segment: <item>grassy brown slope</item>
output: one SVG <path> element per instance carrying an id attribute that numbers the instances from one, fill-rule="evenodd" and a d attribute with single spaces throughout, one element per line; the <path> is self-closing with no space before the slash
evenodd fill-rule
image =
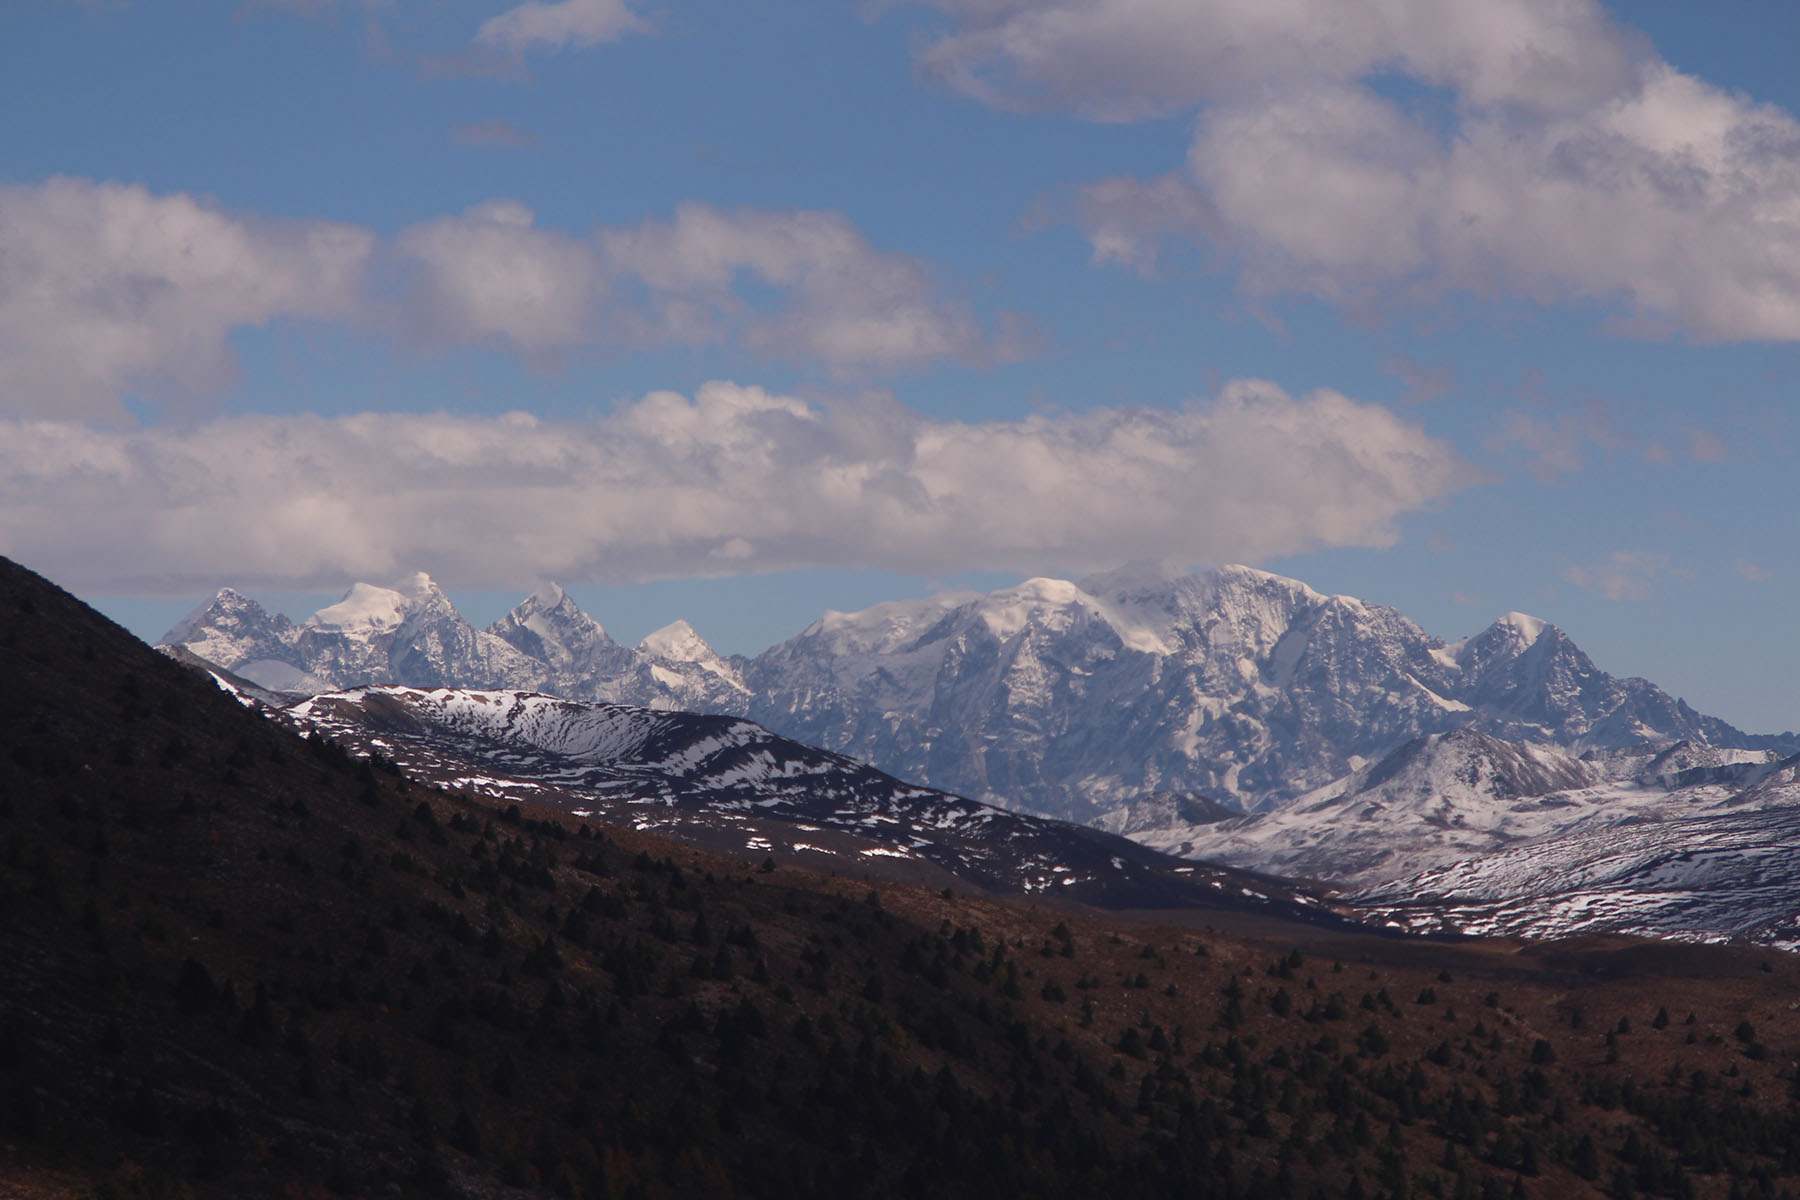
<path id="1" fill-rule="evenodd" d="M 1783 956 L 1612 943 L 1576 947 L 1443 946 L 1279 928 L 1223 933 L 1025 906 L 779 870 L 768 874 L 636 834 L 538 814 L 506 814 L 426 790 L 290 736 L 33 576 L 0 559 L 0 1136 L 16 1186 L 118 1195 L 383 1194 L 1115 1196 L 1774 1194 L 1800 1166 L 1800 1121 L 1788 1097 L 1800 1025 L 1789 1005 L 1800 977 Z"/>

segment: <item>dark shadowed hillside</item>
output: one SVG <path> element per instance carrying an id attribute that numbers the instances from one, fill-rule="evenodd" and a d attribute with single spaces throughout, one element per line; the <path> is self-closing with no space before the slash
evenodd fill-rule
<path id="1" fill-rule="evenodd" d="M 1086 914 L 736 861 L 543 810 L 494 809 L 424 787 L 279 728 L 22 569 L 0 559 L 0 1152 L 0 1192 L 75 1196 L 291 1195 L 1376 1197 L 1777 1196 L 1800 1171 L 1795 963 L 1783 955 L 1626 942 L 1555 947 L 1381 939 L 1261 919 L 1230 934 L 1206 927 L 1216 916 Z"/>

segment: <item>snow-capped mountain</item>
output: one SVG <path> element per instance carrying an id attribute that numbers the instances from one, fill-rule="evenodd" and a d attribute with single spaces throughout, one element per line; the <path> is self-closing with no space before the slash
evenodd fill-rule
<path id="1" fill-rule="evenodd" d="M 1127 570 L 1080 581 L 1033 580 L 996 593 L 884 605 L 856 614 L 829 613 L 798 637 L 752 660 L 745 673 L 756 694 L 750 716 L 783 733 L 862 757 L 904 777 L 1032 810 L 1083 819 L 1158 792 L 1197 793 L 1245 809 L 1268 809 L 1342 777 L 1417 737 L 1460 729 L 1577 749 L 1634 745 L 1651 738 L 1746 748 L 1794 741 L 1751 737 L 1693 711 L 1644 680 L 1615 678 L 1601 671 L 1554 625 L 1511 613 L 1474 638 L 1446 646 L 1392 608 L 1319 593 L 1295 581 L 1241 566 L 1174 578 L 1153 571 Z"/>
<path id="2" fill-rule="evenodd" d="M 495 686 L 505 679 L 540 673 L 541 665 L 494 635 L 470 627 L 430 577 L 418 572 L 391 589 L 358 582 L 340 602 L 322 609 L 295 628 L 294 651 L 303 669 L 315 679 L 328 680 L 351 678 L 383 682 L 407 680 L 423 685 Z"/>
<path id="3" fill-rule="evenodd" d="M 359 582 L 339 601 L 297 624 L 228 588 L 168 632 L 160 644 L 181 647 L 266 689 L 305 695 L 365 684 L 523 689 L 666 709 L 744 712 L 749 701 L 737 664 L 716 654 L 686 622 L 678 622 L 631 649 L 618 644 L 555 583 L 539 589 L 485 631 L 474 628 L 427 575 L 420 572 L 389 588 Z"/>
<path id="4" fill-rule="evenodd" d="M 611 819 L 752 858 L 776 852 L 823 869 L 887 872 L 908 864 L 990 890 L 1036 894 L 1114 907 L 1195 907 L 1241 909 L 1328 923 L 1343 922 L 1306 891 L 1249 873 L 1185 862 L 1096 829 L 1010 812 L 897 780 L 862 763 L 789 740 L 742 719 L 571 701 L 527 692 L 371 687 L 318 695 L 274 713 L 310 734 L 324 734 L 364 755 L 381 754 L 413 777 L 495 798 L 529 801 Z"/>
<path id="5" fill-rule="evenodd" d="M 569 694 L 596 695 L 635 673 L 635 658 L 631 651 L 618 643 L 559 586 L 551 583 L 532 593 L 486 631 L 544 667 L 547 680 L 556 680 L 559 690 Z M 346 684 L 365 681 L 345 680 Z"/>
<path id="6" fill-rule="evenodd" d="M 748 694 L 737 665 L 716 653 L 684 619 L 646 636 L 635 649 L 621 646 L 556 583 L 537 590 L 487 630 L 545 668 L 541 683 L 530 683 L 523 677 L 491 685 L 543 690 L 567 697 L 689 711 L 741 713 L 747 708 Z"/>
<path id="7" fill-rule="evenodd" d="M 203 660 L 225 666 L 274 690 L 298 692 L 322 691 L 327 685 L 311 676 L 300 666 L 292 645 L 298 636 L 293 624 L 285 615 L 271 614 L 256 601 L 230 588 L 224 588 L 207 604 L 194 611 L 162 637 L 160 645 L 183 648 Z"/>
<path id="8" fill-rule="evenodd" d="M 541 690 L 569 697 L 747 716 L 784 735 L 856 757 L 900 777 L 1008 807 L 1081 820 L 1164 793 L 1208 798 L 1230 808 L 1265 811 L 1339 780 L 1423 736 L 1470 729 L 1503 740 L 1581 751 L 1681 742 L 1712 748 L 1800 750 L 1795 737 L 1753 737 L 1694 711 L 1645 680 L 1604 673 L 1556 626 L 1515 612 L 1457 644 L 1434 639 L 1397 611 L 1243 566 L 1184 576 L 1137 566 L 1075 582 L 1039 578 L 989 594 L 952 594 L 824 615 L 799 635 L 748 661 L 718 656 L 682 621 L 626 649 L 554 585 L 539 591 L 484 633 L 467 625 L 423 576 L 395 590 L 358 585 L 343 602 L 296 626 L 228 590 L 164 639 L 265 686 L 306 692 L 372 683 Z M 1148 812 L 1112 822 L 1145 829 Z"/>

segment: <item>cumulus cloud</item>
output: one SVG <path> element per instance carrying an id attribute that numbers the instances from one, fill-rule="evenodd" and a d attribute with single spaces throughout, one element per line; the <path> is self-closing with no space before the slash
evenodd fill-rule
<path id="1" fill-rule="evenodd" d="M 1089 187 L 1082 208 L 1097 259 L 1143 269 L 1168 233 L 1193 237 L 1236 262 L 1252 292 L 1301 292 L 1351 306 L 1430 298 L 1450 292 L 1601 305 L 1624 313 L 1623 328 L 1717 340 L 1800 339 L 1800 125 L 1788 114 L 1678 72 L 1591 0 L 1485 0 L 1448 7 L 1425 0 L 1220 0 L 935 0 L 951 19 L 951 31 L 920 52 L 921 69 L 962 92 L 1004 107 L 1064 108 L 1111 121 L 1194 110 L 1197 119 L 1185 168 L 1161 180 L 1107 180 Z"/>
<path id="2" fill-rule="evenodd" d="M 649 32 L 650 25 L 623 0 L 559 0 L 553 3 L 531 0 L 484 21 L 475 37 L 476 44 L 516 55 L 535 50 L 556 52 L 570 46 L 586 47 L 615 41 L 630 34 Z"/>
<path id="3" fill-rule="evenodd" d="M 184 194 L 158 196 L 141 187 L 56 178 L 42 185 L 0 187 L 0 412 L 77 419 L 120 419 L 124 394 L 182 398 L 215 394 L 235 379 L 235 359 L 227 340 L 231 330 L 287 318 L 354 320 L 363 308 L 363 275 L 377 246 L 369 230 L 328 222 L 278 222 L 235 216 Z"/>
<path id="4" fill-rule="evenodd" d="M 1235 381 L 1213 399 L 1176 410 L 1100 409 L 1075 415 L 977 423 L 931 419 L 891 402 L 827 408 L 733 383 L 709 383 L 691 396 L 656 392 L 600 421 L 550 424 L 521 413 L 494 418 L 368 414 L 345 417 L 233 417 L 179 430 L 98 430 L 65 422 L 14 421 L 0 427 L 0 550 L 72 585 L 107 590 L 190 592 L 228 579 L 251 585 L 325 587 L 422 565 L 458 586 L 499 586 L 540 577 L 617 581 L 747 573 L 821 565 L 875 567 L 927 574 L 970 569 L 1083 570 L 1143 556 L 1252 561 L 1327 546 L 1390 544 L 1401 515 L 1434 504 L 1469 480 L 1450 448 L 1388 410 L 1324 391 L 1294 398 L 1268 382 Z"/>
<path id="5" fill-rule="evenodd" d="M 1584 589 L 1596 591 L 1615 601 L 1641 599 L 1648 595 L 1654 581 L 1661 576 L 1686 574 L 1672 566 L 1665 555 L 1618 549 L 1602 560 L 1589 564 L 1572 564 L 1565 569 L 1563 577 L 1566 581 Z"/>
<path id="6" fill-rule="evenodd" d="M 530 209 L 513 201 L 495 201 L 402 231 L 392 248 L 406 278 L 405 329 L 412 339 L 430 344 L 488 344 L 535 358 L 588 345 L 636 346 L 734 341 L 761 355 L 821 363 L 835 372 L 906 369 L 938 361 L 977 363 L 1018 357 L 1029 343 L 1009 321 L 991 332 L 915 258 L 875 250 L 841 213 L 815 211 L 719 210 L 699 204 L 682 206 L 671 221 L 650 220 L 626 229 L 597 229 L 584 238 L 538 227 Z"/>
<path id="7" fill-rule="evenodd" d="M 1021 336 L 1006 330 L 991 338 L 962 303 L 946 298 L 920 262 L 904 256 L 876 251 L 844 217 L 834 212 L 721 211 L 702 205 L 686 205 L 669 222 L 649 221 L 633 229 L 603 232 L 598 237 L 611 269 L 642 284 L 666 336 L 703 341 L 738 323 L 749 346 L 778 356 L 814 359 L 841 367 L 899 368 L 940 360 L 978 362 L 1017 356 L 1024 349 Z M 785 290 L 791 299 L 777 311 L 755 311 L 738 298 L 732 288 L 746 279 Z"/>
<path id="8" fill-rule="evenodd" d="M 1360 303 L 1386 295 L 1426 296 L 1448 290 L 1549 302 L 1577 300 L 1620 305 L 1646 328 L 1681 328 L 1704 339 L 1798 338 L 1800 326 L 1800 126 L 1785 114 L 1719 93 L 1666 67 L 1647 68 L 1638 88 L 1597 109 L 1538 122 L 1469 113 L 1448 142 L 1398 105 L 1366 89 L 1306 93 L 1253 109 L 1227 109 L 1202 116 L 1188 163 L 1253 290 L 1298 290 L 1337 302 Z"/>
<path id="9" fill-rule="evenodd" d="M 403 326 L 417 340 L 458 344 L 486 344 L 531 357 L 576 347 L 595 338 L 607 286 L 594 247 L 584 239 L 535 227 L 532 210 L 514 201 L 494 201 L 473 207 L 459 217 L 447 217 L 404 229 L 392 247 L 407 273 Z"/>
<path id="10" fill-rule="evenodd" d="M 1448 7 L 1430 0 L 1211 0 L 1203 5 L 1184 0 L 926 0 L 951 17 L 955 27 L 920 51 L 922 72 L 982 101 L 1014 108 L 1067 108 L 1101 120 L 1127 120 L 1176 112 L 1199 104 L 1254 103 L 1301 80 L 1324 86 L 1354 83 L 1378 71 L 1395 72 L 1466 93 L 1477 105 L 1506 104 L 1534 111 L 1581 106 L 1629 85 L 1633 46 L 1609 25 L 1599 5 L 1584 0 L 1488 0 Z"/>
<path id="11" fill-rule="evenodd" d="M 920 261 L 874 248 L 843 216 L 832 212 L 681 209 L 672 221 L 573 233 L 542 227 L 526 205 L 501 199 L 412 226 L 385 240 L 367 228 L 331 222 L 271 221 L 234 213 L 186 194 L 157 195 L 137 186 L 58 178 L 41 185 L 0 187 L 0 414 L 123 421 L 129 396 L 186 402 L 216 396 L 236 378 L 231 332 L 293 318 L 335 322 L 427 347 L 482 346 L 543 364 L 588 347 L 621 349 L 678 342 L 731 342 L 757 354 L 820 364 L 835 373 L 912 368 L 938 361 L 982 362 L 1018 356 L 1028 343 L 1005 319 L 992 331 Z"/>
<path id="12" fill-rule="evenodd" d="M 1120 265 L 1147 276 L 1156 274 L 1162 244 L 1173 235 L 1201 237 L 1215 225 L 1209 201 L 1197 186 L 1177 174 L 1149 180 L 1118 176 L 1088 184 L 1080 188 L 1076 205 L 1078 219 L 1088 234 L 1094 263 Z"/>

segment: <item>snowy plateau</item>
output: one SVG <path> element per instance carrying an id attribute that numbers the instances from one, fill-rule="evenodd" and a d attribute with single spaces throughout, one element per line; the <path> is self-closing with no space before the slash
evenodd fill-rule
<path id="1" fill-rule="evenodd" d="M 1539 934 L 1585 929 L 1787 943 L 1800 916 L 1800 868 L 1783 878 L 1783 863 L 1800 860 L 1799 737 L 1751 735 L 1695 711 L 1649 682 L 1604 673 L 1554 624 L 1513 612 L 1459 643 L 1432 638 L 1398 611 L 1241 566 L 1188 575 L 1137 566 L 1081 580 L 1034 579 L 990 594 L 949 594 L 824 615 L 797 636 L 751 659 L 719 656 L 683 621 L 625 648 L 552 584 L 484 631 L 469 625 L 425 575 L 386 589 L 358 583 L 343 600 L 297 625 L 226 589 L 163 639 L 274 692 L 307 694 L 370 685 L 490 689 L 748 718 L 783 736 L 870 763 L 893 776 L 994 805 L 1088 823 L 1173 854 L 1318 881 L 1400 928 Z"/>

